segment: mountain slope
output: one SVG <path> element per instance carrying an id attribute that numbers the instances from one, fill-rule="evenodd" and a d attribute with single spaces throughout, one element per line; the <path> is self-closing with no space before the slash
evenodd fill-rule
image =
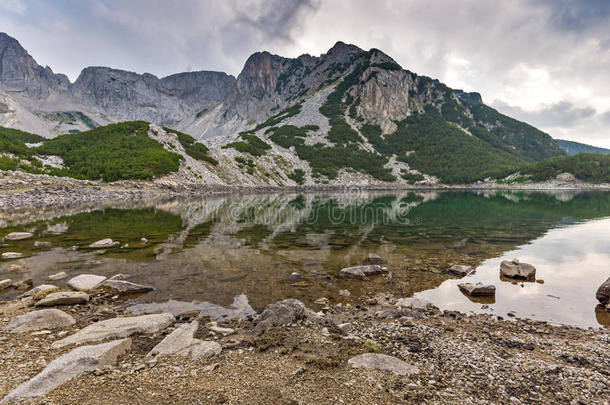
<path id="1" fill-rule="evenodd" d="M 503 115 L 482 103 L 481 95 L 451 89 L 438 81 L 403 69 L 389 56 L 374 48 L 368 51 L 340 42 L 318 57 L 305 55 L 292 59 L 261 52 L 252 55 L 237 78 L 218 72 L 194 72 L 177 74 L 160 79 L 148 73 L 140 74 L 102 67 L 86 67 L 74 83 L 38 65 L 17 42 L 6 34 L 0 35 L 0 66 L 0 124 L 51 137 L 61 133 L 78 132 L 115 122 L 142 120 L 177 130 L 207 144 L 210 158 L 222 162 L 215 170 L 224 177 L 223 163 L 227 158 L 245 175 L 221 181 L 229 184 L 244 181 L 260 184 L 364 184 L 389 182 L 406 183 L 469 183 L 529 162 L 562 155 L 562 151 L 551 137 L 533 127 Z"/>
<path id="2" fill-rule="evenodd" d="M 572 141 L 557 139 L 557 143 L 562 150 L 564 150 L 567 155 L 572 156 L 582 153 L 592 153 L 604 155 L 610 155 L 610 149 L 607 149 L 581 143 Z"/>

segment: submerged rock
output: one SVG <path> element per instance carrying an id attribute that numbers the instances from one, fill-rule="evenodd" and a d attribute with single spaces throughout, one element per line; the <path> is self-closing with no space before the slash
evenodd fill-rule
<path id="1" fill-rule="evenodd" d="M 51 347 L 55 349 L 74 344 L 80 344 L 99 341 L 107 339 L 127 337 L 137 333 L 150 334 L 166 328 L 174 323 L 175 319 L 173 315 L 166 313 L 161 314 L 156 314 L 131 317 L 125 317 L 109 319 L 92 324 L 84 328 L 72 335 L 53 343 Z"/>
<path id="2" fill-rule="evenodd" d="M 8 288 L 12 285 L 12 280 L 10 279 L 3 279 L 5 280 L 0 280 L 0 290 L 2 290 Z"/>
<path id="3" fill-rule="evenodd" d="M 528 280 L 535 280 L 536 271 L 535 267 L 530 264 L 525 263 L 521 263 L 518 259 L 515 259 L 511 261 L 502 261 L 500 266 L 500 270 L 501 276 L 512 278 Z"/>
<path id="4" fill-rule="evenodd" d="M 103 248 L 108 248 L 116 245 L 120 242 L 116 242 L 109 238 L 104 238 L 106 239 L 99 240 L 89 245 L 90 248 L 98 248 L 96 249 Z"/>
<path id="5" fill-rule="evenodd" d="M 47 329 L 59 329 L 74 325 L 76 322 L 74 318 L 68 314 L 58 309 L 43 309 L 16 316 L 5 329 L 5 331 L 13 333 L 22 333 Z"/>
<path id="6" fill-rule="evenodd" d="M 54 292 L 56 293 L 51 293 L 36 303 L 35 306 L 40 307 L 54 306 L 61 305 L 73 305 L 87 303 L 89 300 L 89 295 L 83 292 Z"/>
<path id="7" fill-rule="evenodd" d="M 410 375 L 419 373 L 419 369 L 395 357 L 383 354 L 365 353 L 348 360 L 348 364 L 352 367 L 356 368 L 373 369 L 385 371 L 390 371 L 397 375 Z"/>
<path id="8" fill-rule="evenodd" d="M 462 283 L 458 284 L 459 289 L 463 292 L 468 295 L 475 296 L 490 296 L 495 295 L 496 287 L 493 285 L 486 285 L 480 282 L 475 284 L 471 283 Z"/>
<path id="9" fill-rule="evenodd" d="M 369 275 L 373 275 L 380 274 L 388 272 L 387 268 L 382 267 L 378 265 L 362 265 L 360 266 L 355 266 L 344 268 L 340 271 L 340 275 L 343 277 L 355 278 L 363 280 L 367 280 Z"/>
<path id="10" fill-rule="evenodd" d="M 457 276 L 463 277 L 468 275 L 474 272 L 474 268 L 470 266 L 464 265 L 455 265 L 451 267 L 450 267 L 448 271 L 450 273 Z"/>
<path id="11" fill-rule="evenodd" d="M 51 242 L 45 241 L 35 241 L 33 246 L 37 248 L 50 247 L 52 246 Z"/>
<path id="12" fill-rule="evenodd" d="M 602 305 L 606 305 L 610 304 L 610 276 L 605 282 L 601 284 L 596 293 L 596 298 Z"/>
<path id="13" fill-rule="evenodd" d="M 155 289 L 149 286 L 146 286 L 122 280 L 117 278 L 113 278 L 105 281 L 99 285 L 99 288 L 103 288 L 107 289 L 112 290 L 121 294 L 140 293 L 152 291 Z"/>
<path id="14" fill-rule="evenodd" d="M 4 404 L 6 403 L 19 402 L 43 396 L 52 390 L 84 372 L 90 371 L 114 364 L 118 357 L 131 348 L 131 339 L 127 338 L 98 345 L 79 347 L 53 361 L 40 373 L 30 380 L 20 385 L 6 396 L 0 403 Z"/>
<path id="15" fill-rule="evenodd" d="M 57 273 L 49 276 L 48 278 L 53 281 L 59 280 L 64 278 L 67 277 L 67 273 L 62 271 L 62 272 Z"/>
<path id="16" fill-rule="evenodd" d="M 80 291 L 89 291 L 98 288 L 100 284 L 106 280 L 106 277 L 102 276 L 95 275 L 89 274 L 82 274 L 72 278 L 67 282 L 68 286 L 75 290 Z"/>
<path id="17" fill-rule="evenodd" d="M 377 255 L 373 253 L 369 253 L 369 255 L 363 260 L 362 264 L 365 265 L 382 265 L 387 264 L 387 260 L 384 259 Z"/>
<path id="18" fill-rule="evenodd" d="M 16 241 L 26 239 L 33 237 L 33 234 L 29 232 L 11 232 L 4 237 L 4 239 L 11 241 Z"/>
<path id="19" fill-rule="evenodd" d="M 0 255 L 0 257 L 3 259 L 14 259 L 23 257 L 23 254 L 18 252 L 5 252 Z"/>

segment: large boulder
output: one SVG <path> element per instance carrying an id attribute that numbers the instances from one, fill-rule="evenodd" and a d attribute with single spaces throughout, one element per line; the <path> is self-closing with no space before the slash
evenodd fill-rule
<path id="1" fill-rule="evenodd" d="M 369 275 L 373 275 L 380 274 L 388 272 L 387 268 L 376 265 L 363 265 L 359 266 L 355 266 L 344 268 L 340 271 L 340 276 L 350 278 L 355 278 L 363 280 L 367 280 Z"/>
<path id="2" fill-rule="evenodd" d="M 462 277 L 466 276 L 474 272 L 474 268 L 470 266 L 466 265 L 455 265 L 451 267 L 450 267 L 448 271 L 449 273 L 457 276 Z"/>
<path id="3" fill-rule="evenodd" d="M 34 235 L 33 234 L 29 232 L 12 232 L 8 234 L 7 234 L 4 239 L 12 241 L 22 240 L 25 239 L 30 238 Z"/>
<path id="4" fill-rule="evenodd" d="M 5 404 L 16 402 L 20 402 L 40 397 L 73 378 L 85 372 L 92 371 L 115 363 L 118 357 L 130 349 L 132 340 L 127 338 L 97 345 L 79 347 L 62 356 L 48 364 L 46 368 L 32 379 L 20 385 L 6 396 L 0 403 Z"/>
<path id="5" fill-rule="evenodd" d="M 99 285 L 99 288 L 104 288 L 122 294 L 140 293 L 152 291 L 155 289 L 149 286 L 146 286 L 122 280 L 118 279 L 110 279 L 105 281 Z"/>
<path id="6" fill-rule="evenodd" d="M 61 305 L 70 305 L 83 304 L 89 302 L 89 295 L 83 292 L 74 292 L 71 291 L 67 292 L 59 292 L 51 293 L 46 296 L 42 299 L 36 302 L 35 306 L 40 307 L 45 307 Z"/>
<path id="7" fill-rule="evenodd" d="M 217 342 L 209 341 L 203 341 L 193 337 L 199 326 L 199 322 L 195 320 L 190 323 L 181 325 L 158 344 L 147 354 L 147 358 L 152 358 L 167 355 L 179 355 L 189 357 L 193 360 L 206 359 L 214 356 L 220 354 L 222 348 Z"/>
<path id="8" fill-rule="evenodd" d="M 517 259 L 510 261 L 502 261 L 500 267 L 500 274 L 505 277 L 518 279 L 529 280 L 534 280 L 536 273 L 536 268 L 530 264 L 526 263 L 522 263 Z"/>
<path id="9" fill-rule="evenodd" d="M 596 293 L 596 298 L 602 305 L 606 305 L 610 304 L 610 276 L 605 282 L 601 284 Z"/>
<path id="10" fill-rule="evenodd" d="M 276 303 L 268 305 L 258 318 L 258 322 L 255 329 L 256 333 L 261 333 L 270 328 L 288 324 L 307 317 L 306 308 L 304 304 L 300 301 L 295 299 L 287 299 L 285 300 L 276 302 Z"/>
<path id="11" fill-rule="evenodd" d="M 466 294 L 472 296 L 491 296 L 495 295 L 496 289 L 494 285 L 486 285 L 480 282 L 475 284 L 473 283 L 462 283 L 458 284 L 459 289 Z"/>
<path id="12" fill-rule="evenodd" d="M 106 339 L 114 339 L 127 337 L 137 333 L 150 334 L 166 328 L 173 324 L 175 320 L 174 315 L 167 313 L 130 317 L 124 317 L 109 319 L 92 324 L 84 328 L 72 335 L 55 342 L 50 346 L 54 349 L 74 344 L 79 345 L 85 343 L 102 341 Z"/>
<path id="13" fill-rule="evenodd" d="M 59 329 L 71 326 L 76 323 L 75 319 L 71 316 L 62 311 L 55 309 L 43 309 L 17 316 L 8 324 L 4 330 L 7 332 L 16 333 L 23 333 L 46 329 Z"/>
<path id="14" fill-rule="evenodd" d="M 419 369 L 395 357 L 383 354 L 366 353 L 354 357 L 348 360 L 348 364 L 352 367 L 357 368 L 382 370 L 383 371 L 390 371 L 397 375 L 410 375 L 419 373 Z"/>
<path id="15" fill-rule="evenodd" d="M 72 278 L 67 282 L 68 286 L 75 290 L 80 291 L 90 291 L 95 289 L 99 287 L 101 283 L 105 281 L 107 277 L 89 274 L 82 274 Z"/>

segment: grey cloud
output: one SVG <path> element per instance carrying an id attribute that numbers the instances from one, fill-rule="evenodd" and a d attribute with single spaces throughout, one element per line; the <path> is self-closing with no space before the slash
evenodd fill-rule
<path id="1" fill-rule="evenodd" d="M 534 125 L 548 128 L 559 127 L 571 127 L 576 125 L 579 121 L 596 115 L 596 110 L 590 106 L 578 107 L 567 101 L 562 101 L 549 105 L 547 105 L 540 109 L 535 111 L 526 111 L 517 106 L 512 106 L 502 101 L 497 100 L 492 103 L 492 106 L 505 114 L 524 121 Z"/>

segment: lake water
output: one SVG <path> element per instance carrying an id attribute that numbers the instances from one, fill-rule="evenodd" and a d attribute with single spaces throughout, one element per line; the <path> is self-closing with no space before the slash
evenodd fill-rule
<path id="1" fill-rule="evenodd" d="M 263 308 L 266 304 L 290 297 L 299 298 L 315 309 L 315 299 L 326 296 L 334 303 L 354 303 L 360 294 L 386 292 L 398 297 L 415 295 L 429 300 L 442 309 L 491 313 L 505 317 L 510 312 L 518 316 L 586 327 L 610 324 L 608 313 L 596 308 L 595 291 L 610 274 L 610 192 L 526 192 L 492 191 L 468 192 L 398 192 L 357 192 L 334 194 L 271 194 L 132 202 L 119 204 L 0 214 L 0 237 L 12 231 L 33 231 L 34 238 L 1 244 L 0 253 L 10 251 L 23 253 L 25 258 L 0 262 L 0 279 L 34 278 L 34 284 L 49 283 L 48 276 L 63 270 L 71 276 L 86 272 L 110 276 L 120 272 L 129 276 L 130 281 L 154 285 L 156 291 L 128 299 L 137 312 L 166 308 L 176 312 L 194 307 L 229 313 Z M 462 294 L 446 270 L 455 263 L 476 266 L 476 273 L 461 281 L 493 283 L 497 289 L 495 299 L 475 302 Z M 341 268 L 359 264 L 370 252 L 387 259 L 392 276 L 376 276 L 367 281 L 338 278 Z M 535 265 L 539 282 L 515 283 L 499 279 L 499 262 L 515 258 Z M 98 250 L 88 248 L 89 243 L 109 237 L 121 243 L 113 248 Z M 52 247 L 34 248 L 34 241 L 50 242 Z M 343 288 L 352 292 L 349 298 L 338 294 Z M 16 293 L 5 289 L 3 298 L 14 297 Z M 69 277 L 53 284 L 62 286 Z"/>

